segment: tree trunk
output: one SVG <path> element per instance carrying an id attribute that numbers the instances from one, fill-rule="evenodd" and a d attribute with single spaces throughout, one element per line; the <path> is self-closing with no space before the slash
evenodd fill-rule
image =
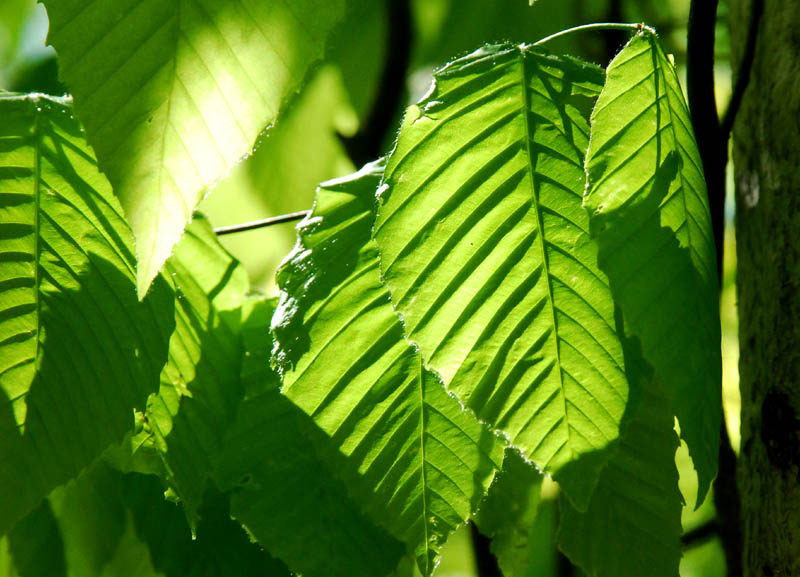
<path id="1" fill-rule="evenodd" d="M 734 126 L 734 152 L 737 218 L 738 294 L 740 329 L 740 376 L 742 399 L 742 445 L 738 478 L 742 503 L 744 576 L 800 576 L 800 1 L 765 0 L 749 86 Z M 750 15 L 750 0 L 731 0 L 731 28 L 734 71 L 742 57 Z"/>

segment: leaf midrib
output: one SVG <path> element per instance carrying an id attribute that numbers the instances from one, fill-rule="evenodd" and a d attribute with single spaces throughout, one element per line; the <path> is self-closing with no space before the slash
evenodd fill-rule
<path id="1" fill-rule="evenodd" d="M 528 78 L 526 70 L 525 51 L 519 50 L 520 79 L 525 133 L 525 146 L 531 185 L 531 193 L 532 205 L 535 213 L 538 228 L 542 262 L 542 273 L 547 284 L 547 297 L 551 315 L 551 321 L 553 328 L 555 359 L 557 365 L 559 378 L 559 390 L 563 406 L 563 413 L 566 426 L 567 437 L 566 446 L 572 451 L 571 442 L 571 429 L 567 415 L 567 404 L 565 392 L 562 366 L 560 355 L 559 339 L 555 308 L 553 297 L 553 288 L 546 251 L 542 213 L 536 193 L 535 178 L 535 169 L 531 146 L 533 135 L 529 113 L 530 107 L 530 99 L 528 91 Z M 555 458 L 555 453 L 551 459 Z"/>

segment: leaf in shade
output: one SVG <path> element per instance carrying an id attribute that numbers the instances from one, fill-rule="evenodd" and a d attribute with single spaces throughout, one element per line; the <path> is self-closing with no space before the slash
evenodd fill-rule
<path id="1" fill-rule="evenodd" d="M 181 500 L 190 520 L 194 525 L 211 472 L 213 459 L 244 395 L 240 377 L 243 353 L 241 334 L 242 307 L 249 284 L 245 271 L 220 245 L 207 219 L 197 214 L 165 266 L 165 273 L 173 284 L 176 295 L 175 329 L 170 340 L 169 359 L 162 372 L 160 392 L 149 399 L 145 416 L 157 451 L 161 454 L 166 470 L 166 480 Z"/>
<path id="2" fill-rule="evenodd" d="M 659 390 L 657 383 L 651 381 L 644 384 L 644 394 L 633 419 L 623 435 L 619 449 L 603 471 L 587 511 L 579 512 L 565 499 L 561 499 L 561 522 L 559 530 L 559 546 L 571 560 L 589 575 L 599 577 L 638 577 L 645 574 L 654 577 L 677 577 L 681 551 L 680 545 L 682 496 L 678 487 L 678 473 L 675 463 L 675 452 L 679 443 L 673 428 L 673 419 L 668 398 Z"/>
<path id="3" fill-rule="evenodd" d="M 583 161 L 589 134 L 588 116 L 604 77 L 598 68 L 530 46 L 488 46 L 449 64 L 434 75 L 434 85 L 426 99 L 408 110 L 396 146 L 389 158 L 374 235 L 380 251 L 381 272 L 410 340 L 418 346 L 426 365 L 441 374 L 446 384 L 478 417 L 509 437 L 513 445 L 545 471 L 552 474 L 576 505 L 585 508 L 600 470 L 616 442 L 628 396 L 622 352 L 615 330 L 612 299 L 605 275 L 598 269 L 595 243 L 589 238 L 589 219 L 581 205 L 585 179 Z"/>
<path id="4" fill-rule="evenodd" d="M 227 432 L 224 448 L 218 455 L 215 472 L 218 485 L 224 490 L 232 492 L 231 513 L 261 544 L 295 570 L 309 577 L 369 577 L 387 575 L 395 568 L 404 552 L 402 545 L 364 516 L 359 504 L 349 498 L 345 486 L 317 456 L 317 445 L 330 440 L 318 430 L 315 436 L 310 418 L 278 392 L 279 376 L 268 367 L 272 341 L 269 332 L 269 323 L 275 307 L 275 300 L 249 299 L 242 331 L 246 350 L 243 365 L 243 383 L 247 392 L 234 423 Z"/>
<path id="5" fill-rule="evenodd" d="M 704 179 L 689 117 L 674 68 L 654 35 L 646 31 L 636 35 L 609 65 L 605 85 L 592 114 L 591 144 L 587 153 L 588 191 L 584 204 L 590 213 L 592 235 L 598 242 L 600 267 L 608 275 L 615 300 L 622 309 L 626 333 L 640 338 L 644 358 L 655 369 L 655 377 L 666 389 L 698 473 L 698 507 L 703 499 L 716 472 L 721 412 L 721 370 L 720 329 L 715 252 Z"/>
<path id="6" fill-rule="evenodd" d="M 168 337 L 173 328 L 172 295 L 164 281 L 157 281 L 148 299 L 137 300 L 132 236 L 118 203 L 97 166 L 67 99 L 0 94 L 0 257 L 0 515 L 0 536 L 55 487 L 76 476 L 110 444 L 119 442 L 133 426 L 133 408 L 143 409 L 148 395 L 158 387 L 158 375 L 166 361 Z"/>
<path id="7" fill-rule="evenodd" d="M 345 0 L 317 3 L 310 0 L 242 0 L 221 2 L 210 0 L 99 0 L 87 4 L 84 0 L 44 0 L 50 23 L 48 42 L 57 49 L 61 76 L 76 99 L 76 109 L 86 127 L 88 138 L 123 205 L 136 238 L 139 295 L 144 295 L 178 240 L 202 195 L 252 149 L 262 129 L 275 121 L 284 104 L 297 93 L 312 65 L 323 57 L 327 37 L 345 13 Z"/>
<path id="8" fill-rule="evenodd" d="M 284 372 L 283 393 L 307 413 L 338 447 L 343 465 L 354 473 L 346 478 L 352 491 L 376 520 L 409 546 L 423 575 L 431 575 L 440 547 L 448 535 L 474 511 L 500 463 L 502 446 L 492 433 L 446 393 L 438 377 L 423 367 L 417 351 L 405 341 L 401 322 L 394 313 L 379 275 L 377 250 L 369 235 L 374 219 L 375 192 L 383 171 L 382 162 L 368 165 L 352 176 L 323 184 L 318 191 L 312 214 L 298 226 L 299 243 L 278 272 L 281 299 L 273 321 L 277 342 L 274 357 Z"/>
<path id="9" fill-rule="evenodd" d="M 480 506 L 476 521 L 482 533 L 491 539 L 491 551 L 495 556 L 504 577 L 526 577 L 532 567 L 541 561 L 531 556 L 532 549 L 529 545 L 533 535 L 541 494 L 543 476 L 514 449 L 506 449 L 502 470 L 496 477 L 486 497 Z"/>

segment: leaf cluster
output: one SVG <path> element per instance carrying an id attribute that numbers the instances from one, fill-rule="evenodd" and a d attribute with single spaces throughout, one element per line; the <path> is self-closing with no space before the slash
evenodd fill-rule
<path id="1" fill-rule="evenodd" d="M 720 411 L 719 323 L 713 246 L 702 170 L 677 75 L 653 31 L 640 27 L 606 70 L 533 44 L 489 44 L 438 69 L 428 95 L 407 110 L 392 152 L 349 176 L 320 184 L 311 213 L 297 228 L 297 244 L 278 270 L 276 300 L 252 292 L 246 271 L 219 243 L 207 219 L 194 211 L 203 194 L 250 150 L 263 127 L 274 122 L 323 54 L 327 39 L 347 10 L 344 3 L 272 2 L 58 2 L 45 0 L 63 77 L 75 99 L 0 93 L 0 473 L 0 564 L 11 574 L 299 574 L 313 576 L 432 575 L 449 534 L 472 518 L 489 537 L 506 577 L 524 574 L 535 561 L 530 543 L 544 476 L 556 481 L 560 498 L 559 548 L 590 575 L 677 575 L 682 498 L 677 486 L 675 418 L 698 473 L 701 503 L 715 474 Z"/>

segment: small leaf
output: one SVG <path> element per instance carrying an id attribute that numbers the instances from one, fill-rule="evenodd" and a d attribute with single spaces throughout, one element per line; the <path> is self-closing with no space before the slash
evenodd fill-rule
<path id="1" fill-rule="evenodd" d="M 172 295 L 163 280 L 156 283 L 149 297 L 141 303 L 136 296 L 132 237 L 118 203 L 97 166 L 67 99 L 1 94 L 0 99 L 0 267 L 0 536 L 55 487 L 76 476 L 112 443 L 118 443 L 133 426 L 133 408 L 143 409 L 148 395 L 158 387 L 158 375 L 166 360 L 168 337 L 173 328 Z"/>
<path id="2" fill-rule="evenodd" d="M 504 577 L 527 577 L 532 567 L 540 563 L 540 559 L 532 557 L 531 541 L 534 537 L 534 526 L 540 501 L 543 476 L 531 463 L 526 462 L 520 454 L 512 449 L 506 449 L 502 471 L 496 476 L 487 496 L 481 504 L 476 520 L 481 532 L 491 539 L 491 549 L 497 560 Z"/>
<path id="3" fill-rule="evenodd" d="M 222 2 L 209 0 L 101 0 L 88 4 L 83 0 L 44 0 L 50 23 L 48 42 L 57 49 L 61 76 L 76 98 L 76 109 L 85 125 L 88 137 L 125 210 L 136 238 L 139 295 L 143 296 L 165 262 L 204 193 L 254 147 L 260 132 L 275 120 L 284 104 L 296 94 L 311 66 L 323 56 L 327 36 L 345 13 L 345 0 L 334 0 L 321 3 L 304 0 L 243 0 Z"/>
<path id="4" fill-rule="evenodd" d="M 299 242 L 277 274 L 282 293 L 273 323 L 277 340 L 275 358 L 285 372 L 282 392 L 314 419 L 343 455 L 341 465 L 350 487 L 372 517 L 409 546 L 423 575 L 429 576 L 435 567 L 439 549 L 451 531 L 471 515 L 488 486 L 501 459 L 501 443 L 453 398 L 446 393 L 438 377 L 423 367 L 417 351 L 404 340 L 402 323 L 393 312 L 388 293 L 380 280 L 376 244 L 369 239 L 374 216 L 374 195 L 383 171 L 383 163 L 374 163 L 355 175 L 323 184 L 318 191 L 312 214 L 298 226 Z"/>
<path id="5" fill-rule="evenodd" d="M 587 154 L 588 192 L 584 203 L 591 220 L 591 232 L 599 246 L 599 265 L 608 276 L 615 301 L 621 306 L 626 333 L 640 338 L 644 358 L 655 369 L 655 377 L 667 391 L 698 473 L 698 507 L 705 496 L 716 471 L 721 413 L 721 353 L 716 264 L 705 182 L 689 116 L 675 72 L 654 35 L 646 32 L 636 35 L 608 66 L 607 80 L 592 115 L 591 144 Z"/>

